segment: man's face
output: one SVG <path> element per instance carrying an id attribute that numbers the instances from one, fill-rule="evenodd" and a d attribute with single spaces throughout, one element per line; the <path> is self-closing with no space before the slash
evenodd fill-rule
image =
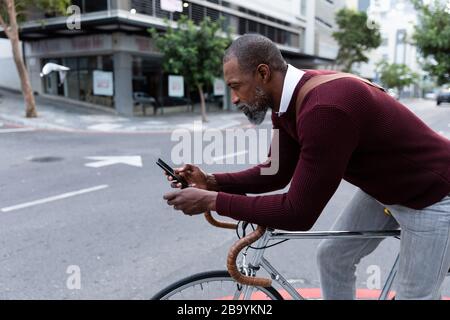
<path id="1" fill-rule="evenodd" d="M 225 81 L 230 88 L 232 101 L 247 117 L 252 124 L 258 125 L 262 123 L 268 110 L 272 105 L 272 99 L 263 88 L 262 83 L 258 77 L 258 73 L 256 71 L 251 74 L 245 74 L 240 69 L 236 58 L 233 58 L 224 64 L 223 68 Z"/>

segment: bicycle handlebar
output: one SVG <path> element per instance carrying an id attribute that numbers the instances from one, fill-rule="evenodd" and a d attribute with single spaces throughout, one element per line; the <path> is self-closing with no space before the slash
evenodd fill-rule
<path id="1" fill-rule="evenodd" d="M 229 273 L 231 277 L 239 283 L 243 285 L 247 285 L 261 287 L 271 287 L 272 280 L 268 278 L 253 277 L 244 275 L 239 271 L 236 265 L 236 261 L 239 254 L 242 249 L 252 244 L 262 237 L 266 231 L 266 227 L 257 226 L 256 230 L 244 237 L 240 239 L 230 248 L 227 259 L 227 268 Z M 212 225 L 220 228 L 231 229 L 235 229 L 237 225 L 233 223 L 219 221 L 214 218 L 209 211 L 204 213 L 206 220 Z"/>
<path id="2" fill-rule="evenodd" d="M 214 218 L 211 214 L 210 211 L 208 211 L 204 213 L 204 215 L 207 221 L 212 225 L 219 228 L 230 229 L 235 229 L 237 226 L 237 224 L 233 223 L 219 221 Z"/>

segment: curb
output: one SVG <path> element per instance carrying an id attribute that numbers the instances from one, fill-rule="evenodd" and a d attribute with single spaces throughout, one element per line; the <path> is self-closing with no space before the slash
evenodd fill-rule
<path id="1" fill-rule="evenodd" d="M 35 122 L 34 120 L 30 119 L 15 117 L 14 116 L 0 115 L 0 121 L 13 125 L 25 127 L 29 127 L 38 130 L 42 130 L 55 131 L 75 133 L 96 134 L 161 134 L 170 133 L 174 131 L 174 127 L 160 127 L 156 129 L 152 130 L 141 130 L 122 128 L 124 129 L 106 130 L 91 130 L 93 129 L 67 127 L 46 123 Z M 203 131 L 210 130 L 217 130 L 224 131 L 224 130 L 241 128 L 244 129 L 252 128 L 254 126 L 250 124 L 241 124 L 230 127 L 224 128 L 203 128 L 202 132 Z M 196 130 L 191 130 L 187 128 L 182 128 L 193 132 Z"/>
<path id="2" fill-rule="evenodd" d="M 32 120 L 23 119 L 11 116 L 0 115 L 0 119 L 5 122 L 8 122 L 14 125 L 18 125 L 22 126 L 31 127 L 37 129 L 51 130 L 66 131 L 73 131 L 77 129 L 75 129 L 69 128 L 51 124 L 39 123 L 35 122 Z"/>

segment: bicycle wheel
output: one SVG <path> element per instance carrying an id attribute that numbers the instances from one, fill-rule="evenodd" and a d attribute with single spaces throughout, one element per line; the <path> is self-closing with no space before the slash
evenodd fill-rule
<path id="1" fill-rule="evenodd" d="M 242 296 L 245 288 L 239 284 L 229 275 L 228 271 L 224 270 L 222 271 L 212 271 L 200 273 L 190 276 L 176 282 L 154 295 L 151 299 L 154 300 L 230 300 L 236 297 Z M 272 287 L 254 287 L 251 297 L 252 300 L 283 300 L 282 296 Z"/>

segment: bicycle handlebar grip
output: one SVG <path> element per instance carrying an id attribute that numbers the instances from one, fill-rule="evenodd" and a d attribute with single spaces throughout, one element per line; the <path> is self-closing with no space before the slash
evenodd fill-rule
<path id="1" fill-rule="evenodd" d="M 208 211 L 204 213 L 204 215 L 207 221 L 212 225 L 216 227 L 227 229 L 235 229 L 237 225 L 233 223 L 219 221 L 217 220 L 212 216 L 210 211 Z"/>
<path id="2" fill-rule="evenodd" d="M 237 257 L 241 250 L 246 247 L 250 245 L 256 241 L 264 235 L 266 228 L 264 227 L 258 226 L 257 229 L 245 237 L 238 240 L 230 249 L 227 259 L 227 268 L 230 275 L 235 280 L 239 283 L 243 285 L 247 285 L 261 287 L 270 287 L 272 283 L 272 280 L 267 278 L 252 277 L 243 275 L 237 268 L 236 263 Z"/>

